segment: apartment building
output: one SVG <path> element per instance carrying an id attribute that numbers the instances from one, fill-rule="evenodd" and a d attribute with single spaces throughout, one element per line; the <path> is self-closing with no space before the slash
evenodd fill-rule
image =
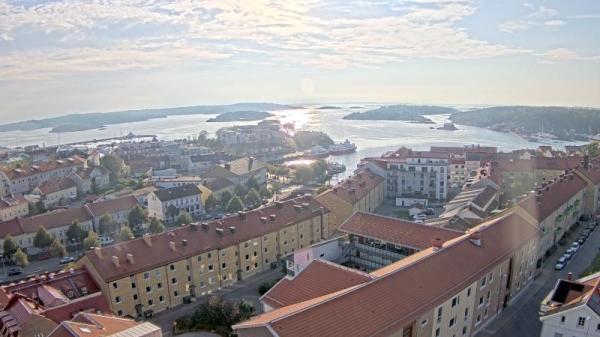
<path id="1" fill-rule="evenodd" d="M 137 337 L 162 337 L 162 332 L 161 328 L 149 322 L 138 322 L 134 320 L 108 315 L 99 314 L 87 312 L 80 312 L 71 319 L 61 322 L 47 337 L 87 337 L 91 336 L 116 337 L 120 336 Z"/>
<path id="2" fill-rule="evenodd" d="M 582 178 L 586 182 L 587 186 L 586 190 L 584 193 L 584 200 L 583 209 L 585 214 L 593 214 L 596 210 L 600 209 L 600 158 L 591 159 L 585 156 L 581 166 L 577 168 L 574 172 Z"/>
<path id="3" fill-rule="evenodd" d="M 195 223 L 156 235 L 151 235 L 87 252 L 79 263 L 87 267 L 101 286 L 113 312 L 118 315 L 145 316 L 173 307 L 195 297 L 206 295 L 270 268 L 283 257 L 327 237 L 329 210 L 309 195 L 277 203 L 248 212 L 241 212 L 237 215 L 208 223 Z"/>
<path id="4" fill-rule="evenodd" d="M 348 234 L 350 243 L 347 255 L 347 264 L 354 268 L 369 272 L 379 269 L 423 250 L 461 236 L 464 232 L 434 227 L 415 223 L 395 218 L 362 212 L 356 212 L 340 226 L 339 231 Z"/>
<path id="5" fill-rule="evenodd" d="M 202 176 L 209 182 L 218 178 L 224 178 L 229 180 L 235 184 L 245 184 L 250 177 L 254 177 L 260 185 L 266 183 L 267 179 L 267 172 L 265 163 L 257 160 L 253 157 L 246 157 L 231 161 L 222 165 L 217 165 Z"/>
<path id="6" fill-rule="evenodd" d="M 107 199 L 98 201 L 84 205 L 84 206 L 92 216 L 95 228 L 98 228 L 100 222 L 100 218 L 104 215 L 109 215 L 115 224 L 120 225 L 127 223 L 129 214 L 136 206 L 140 206 L 140 204 L 136 197 L 132 195 L 112 199 Z"/>
<path id="7" fill-rule="evenodd" d="M 29 213 L 29 208 L 28 201 L 21 195 L 16 195 L 12 197 L 0 197 L 0 222 L 8 221 L 9 220 L 20 217 L 26 217 Z"/>
<path id="8" fill-rule="evenodd" d="M 523 291 L 533 278 L 537 248 L 538 229 L 515 212 L 506 212 L 480 224 L 462 235 L 428 248 L 373 272 L 354 276 L 351 280 L 330 268 L 328 272 L 315 275 L 316 280 L 311 279 L 285 291 L 285 295 L 294 294 L 282 301 L 283 305 L 232 327 L 240 337 L 275 336 L 283 337 L 330 336 L 362 337 L 371 336 L 409 336 L 413 337 L 472 336 L 480 330 L 509 304 L 512 299 Z M 301 281 L 302 274 L 310 271 L 310 266 L 294 278 Z M 276 297 L 271 302 L 281 301 Z M 338 287 L 333 282 L 340 282 Z"/>
<path id="9" fill-rule="evenodd" d="M 316 197 L 317 200 L 331 210 L 329 221 L 329 231 L 330 235 L 334 234 L 342 223 L 348 219 L 356 211 L 373 212 L 380 206 L 384 199 L 385 194 L 384 179 L 367 169 L 359 172 L 341 182 Z"/>
<path id="10" fill-rule="evenodd" d="M 108 170 L 101 166 L 91 166 L 79 168 L 68 176 L 74 181 L 77 186 L 78 192 L 83 194 L 90 193 L 107 188 L 110 184 L 110 174 Z"/>
<path id="11" fill-rule="evenodd" d="M 540 319 L 542 323 L 542 328 L 541 337 L 595 337 L 600 336 L 600 273 L 596 273 L 574 281 L 570 272 L 567 279 L 559 279 L 555 287 L 542 302 L 540 310 Z"/>
<path id="12" fill-rule="evenodd" d="M 24 168 L 15 168 L 8 170 L 0 170 L 0 192 L 2 196 L 13 194 L 25 194 L 31 192 L 34 188 L 47 181 L 66 177 L 78 168 L 84 166 L 85 160 L 77 156 L 74 156 L 66 159 L 60 159 L 29 166 Z"/>
<path id="13" fill-rule="evenodd" d="M 62 271 L 55 273 L 45 273 L 23 281 L 0 287 L 0 334 L 4 337 L 32 337 L 47 336 L 63 322 L 68 320 L 80 312 L 85 311 L 103 313 L 109 313 L 108 305 L 98 286 L 90 276 L 85 269 L 76 269 L 68 271 Z"/>
<path id="14" fill-rule="evenodd" d="M 43 203 L 46 209 L 59 205 L 67 205 L 77 198 L 77 186 L 74 181 L 69 178 L 66 177 L 53 180 L 46 181 L 34 188 L 31 194 L 39 196 L 40 199 Z"/>
<path id="15" fill-rule="evenodd" d="M 155 217 L 168 223 L 173 223 L 181 212 L 188 212 L 192 217 L 196 217 L 204 213 L 204 209 L 202 200 L 202 191 L 194 183 L 165 189 L 157 190 L 149 194 L 147 198 L 148 206 L 148 216 Z"/>
<path id="16" fill-rule="evenodd" d="M 548 256 L 553 250 L 557 243 L 578 220 L 583 213 L 584 200 L 587 184 L 580 176 L 572 172 L 562 174 L 551 181 L 545 182 L 527 197 L 517 203 L 515 210 L 531 222 L 535 223 L 539 226 L 541 234 L 538 256 L 538 265 L 544 260 L 544 256 Z"/>

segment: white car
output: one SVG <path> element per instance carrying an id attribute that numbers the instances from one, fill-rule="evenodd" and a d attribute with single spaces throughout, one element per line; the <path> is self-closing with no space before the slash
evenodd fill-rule
<path id="1" fill-rule="evenodd" d="M 571 249 L 573 253 L 577 252 L 580 247 L 580 245 L 579 244 L 575 242 L 576 243 L 573 243 L 570 249 Z"/>
<path id="2" fill-rule="evenodd" d="M 110 245 L 114 243 L 114 239 L 108 236 L 100 236 L 99 239 L 101 245 L 104 246 Z"/>
<path id="3" fill-rule="evenodd" d="M 557 263 L 555 266 L 555 270 L 562 270 L 564 268 L 565 264 L 561 263 Z"/>

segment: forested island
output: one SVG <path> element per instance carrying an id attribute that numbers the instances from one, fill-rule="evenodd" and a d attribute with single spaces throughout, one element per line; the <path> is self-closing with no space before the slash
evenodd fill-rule
<path id="1" fill-rule="evenodd" d="M 270 111 L 296 109 L 298 107 L 273 103 L 237 103 L 228 105 L 207 105 L 183 107 L 155 109 L 131 110 L 102 113 L 93 113 L 73 114 L 56 117 L 34 120 L 30 120 L 0 125 L 0 132 L 17 131 L 25 131 L 50 128 L 50 132 L 68 132 L 89 130 L 103 127 L 109 125 L 143 121 L 177 115 L 214 114 L 222 114 L 227 112 L 240 111 Z"/>
<path id="2" fill-rule="evenodd" d="M 340 109 L 342 108 L 338 106 L 334 106 L 328 105 L 326 106 L 322 106 L 317 109 L 322 110 L 333 110 Z"/>
<path id="3" fill-rule="evenodd" d="M 297 131 L 294 136 L 293 140 L 296 146 L 297 151 L 302 151 L 307 150 L 316 145 L 320 146 L 327 147 L 334 144 L 334 142 L 326 133 L 318 131 Z"/>
<path id="4" fill-rule="evenodd" d="M 534 137 L 547 137 L 568 140 L 587 140 L 588 136 L 600 132 L 600 109 L 571 107 L 542 107 L 520 106 L 499 106 L 454 113 L 450 118 L 453 122 L 457 124 L 489 128 L 497 131 L 517 133 L 527 138 Z"/>
<path id="5" fill-rule="evenodd" d="M 273 115 L 267 112 L 259 111 L 231 111 L 221 114 L 214 118 L 208 119 L 207 122 L 222 122 L 243 121 L 251 121 L 262 120 Z"/>
<path id="6" fill-rule="evenodd" d="M 383 106 L 379 108 L 360 113 L 360 112 L 352 113 L 343 117 L 343 119 L 350 120 L 391 120 L 406 121 L 420 123 L 434 123 L 429 119 L 425 117 L 425 115 L 446 114 L 450 114 L 458 112 L 458 110 L 451 108 L 435 106 L 400 105 L 391 105 L 389 106 Z"/>

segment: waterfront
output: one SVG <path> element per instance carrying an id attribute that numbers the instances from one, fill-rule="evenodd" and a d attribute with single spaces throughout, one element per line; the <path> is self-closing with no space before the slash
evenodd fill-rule
<path id="1" fill-rule="evenodd" d="M 340 109 L 319 110 L 317 106 L 300 109 L 273 112 L 275 119 L 279 119 L 282 123 L 293 123 L 297 129 L 305 129 L 325 132 L 336 141 L 348 139 L 357 144 L 358 152 L 336 156 L 330 156 L 327 160 L 333 160 L 345 165 L 348 169 L 343 175 L 351 174 L 361 158 L 379 155 L 384 152 L 403 146 L 417 150 L 425 150 L 432 146 L 450 146 L 472 144 L 479 144 L 483 146 L 497 146 L 502 152 L 525 148 L 535 148 L 540 145 L 550 145 L 560 148 L 569 143 L 551 140 L 544 143 L 530 142 L 520 137 L 506 133 L 502 133 L 480 128 L 460 125 L 456 131 L 436 130 L 448 120 L 446 115 L 427 116 L 437 124 L 420 124 L 396 121 L 345 120 L 341 118 L 350 112 L 363 111 L 380 106 L 380 104 L 363 105 L 359 108 L 352 108 L 348 105 Z M 35 144 L 52 145 L 126 135 L 129 131 L 138 134 L 155 134 L 161 139 L 176 139 L 196 136 L 201 130 L 206 130 L 212 136 L 219 128 L 235 125 L 254 124 L 258 122 L 205 122 L 216 115 L 185 115 L 124 124 L 109 125 L 103 130 L 98 129 L 58 134 L 49 133 L 49 129 L 9 132 L 0 132 L 0 146 L 21 146 Z"/>

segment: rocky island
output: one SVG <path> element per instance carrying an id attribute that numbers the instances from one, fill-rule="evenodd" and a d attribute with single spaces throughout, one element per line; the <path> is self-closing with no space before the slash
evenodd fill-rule
<path id="1" fill-rule="evenodd" d="M 253 121 L 262 120 L 273 115 L 267 112 L 259 111 L 232 111 L 230 112 L 226 112 L 217 116 L 218 117 L 208 119 L 207 122 L 223 122 L 244 121 Z"/>
<path id="2" fill-rule="evenodd" d="M 352 113 L 343 117 L 343 119 L 350 120 L 391 120 L 404 121 L 418 123 L 434 123 L 423 115 L 448 114 L 458 112 L 458 110 L 451 108 L 432 106 L 397 105 L 392 105 L 390 106 L 383 106 L 379 108 L 367 111 L 362 113 L 358 112 Z"/>

